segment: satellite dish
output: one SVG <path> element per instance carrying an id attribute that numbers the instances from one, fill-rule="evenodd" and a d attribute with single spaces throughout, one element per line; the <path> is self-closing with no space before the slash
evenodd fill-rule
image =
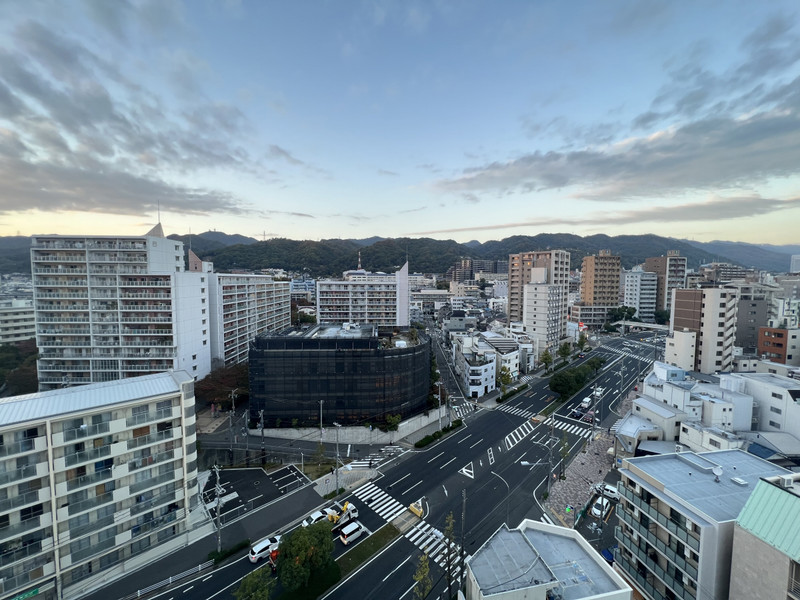
<path id="1" fill-rule="evenodd" d="M 719 482 L 720 481 L 719 477 L 723 472 L 723 468 L 720 466 L 715 466 L 712 470 L 712 472 L 715 476 L 715 482 Z"/>

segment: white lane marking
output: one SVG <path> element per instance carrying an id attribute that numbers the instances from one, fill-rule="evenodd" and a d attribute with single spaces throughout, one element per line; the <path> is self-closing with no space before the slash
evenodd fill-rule
<path id="1" fill-rule="evenodd" d="M 201 580 L 203 581 L 201 582 L 204 582 L 212 578 L 213 576 L 214 575 L 210 575 L 205 578 Z"/>
<path id="2" fill-rule="evenodd" d="M 407 493 L 422 483 L 422 480 L 420 480 L 420 481 L 404 491 L 405 492 L 402 492 L 403 495 Z"/>
<path id="3" fill-rule="evenodd" d="M 471 434 L 469 434 L 463 438 L 456 443 L 459 444 L 466 440 L 467 439 L 473 435 Z"/>
<path id="4" fill-rule="evenodd" d="M 183 593 L 187 593 L 188 592 L 195 587 L 193 586 L 188 587 L 187 589 L 183 590 Z"/>
<path id="5" fill-rule="evenodd" d="M 412 558 L 409 556 L 402 562 L 393 570 L 381 581 L 385 582 L 390 577 L 407 562 Z"/>
<path id="6" fill-rule="evenodd" d="M 435 460 L 439 457 L 443 455 L 445 453 L 443 452 L 440 453 L 429 460 L 426 462 L 430 463 Z"/>
<path id="7" fill-rule="evenodd" d="M 444 468 L 455 460 L 456 460 L 456 457 L 453 457 L 452 459 L 440 467 L 440 470 Z"/>
<path id="8" fill-rule="evenodd" d="M 482 437 L 479 441 L 474 444 L 469 447 L 472 448 L 473 448 L 479 444 L 483 441 L 483 439 Z"/>
<path id="9" fill-rule="evenodd" d="M 404 479 L 410 476 L 410 473 L 409 473 L 397 480 L 391 484 L 389 485 L 393 486 L 395 485 Z"/>

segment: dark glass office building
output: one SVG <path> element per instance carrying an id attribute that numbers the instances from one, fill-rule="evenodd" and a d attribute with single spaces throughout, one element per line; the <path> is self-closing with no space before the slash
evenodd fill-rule
<path id="1" fill-rule="evenodd" d="M 387 414 L 400 414 L 404 418 L 425 410 L 430 386 L 430 339 L 422 333 L 418 336 L 405 334 L 380 336 L 374 326 L 346 324 L 342 326 L 318 325 L 305 330 L 292 329 L 279 333 L 264 333 L 251 342 L 249 357 L 250 403 L 251 418 L 259 419 L 259 411 L 264 409 L 264 427 L 319 426 L 321 403 L 323 425 L 337 422 L 342 425 L 383 423 Z"/>

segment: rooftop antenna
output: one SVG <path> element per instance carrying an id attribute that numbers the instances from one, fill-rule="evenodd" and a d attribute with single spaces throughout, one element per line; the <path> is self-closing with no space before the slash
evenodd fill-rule
<path id="1" fill-rule="evenodd" d="M 362 270 L 361 257 L 361 252 L 359 249 L 358 254 L 358 270 Z"/>
<path id="2" fill-rule="evenodd" d="M 192 240 L 191 231 L 191 227 L 189 227 L 189 248 L 190 252 L 192 248 Z"/>
<path id="3" fill-rule="evenodd" d="M 157 222 L 160 223 L 160 197 L 157 201 Z"/>
<path id="4" fill-rule="evenodd" d="M 719 483 L 720 481 L 720 476 L 723 472 L 723 468 L 720 466 L 715 466 L 712 470 L 712 472 L 715 476 L 715 482 Z"/>

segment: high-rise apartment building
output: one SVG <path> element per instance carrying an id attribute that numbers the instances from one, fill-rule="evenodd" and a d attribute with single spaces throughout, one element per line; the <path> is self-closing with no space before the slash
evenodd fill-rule
<path id="1" fill-rule="evenodd" d="M 2 399 L 0 411 L 0 598 L 79 598 L 114 577 L 148 565 L 149 561 L 186 544 L 186 533 L 190 526 L 189 512 L 198 505 L 197 464 L 194 383 L 192 375 L 178 371 Z"/>
<path id="2" fill-rule="evenodd" d="M 39 390 L 46 390 L 71 385 L 115 380 L 170 370 L 184 370 L 198 378 L 204 377 L 211 369 L 210 334 L 211 315 L 208 300 L 209 277 L 206 273 L 185 272 L 183 243 L 166 238 L 159 224 L 145 236 L 32 236 L 31 256 L 38 359 Z"/>
<path id="3" fill-rule="evenodd" d="M 537 268 L 545 269 L 545 277 L 539 278 L 542 283 L 562 286 L 562 298 L 563 314 L 567 315 L 569 284 L 570 262 L 570 253 L 563 250 L 548 250 L 519 253 L 509 255 L 508 272 L 508 308 L 509 322 L 523 321 L 524 288 L 526 284 L 531 283 L 532 270 Z M 566 337 L 566 317 L 559 327 L 559 339 Z"/>
<path id="4" fill-rule="evenodd" d="M 640 268 L 635 268 L 624 273 L 623 300 L 624 306 L 631 307 L 636 309 L 635 317 L 646 323 L 655 323 L 654 315 L 656 306 L 657 290 L 657 274 L 645 271 Z"/>
<path id="5" fill-rule="evenodd" d="M 720 371 L 730 371 L 733 367 L 733 352 L 736 333 L 738 298 L 738 290 L 720 287 L 718 288 L 684 289 L 673 289 L 673 296 L 670 329 L 670 336 L 694 333 L 694 360 L 692 365 L 686 365 L 685 349 L 668 338 L 665 351 L 665 362 L 704 373 L 714 373 Z"/>
<path id="6" fill-rule="evenodd" d="M 396 274 L 372 273 L 360 269 L 345 272 L 342 280 L 321 280 L 317 282 L 317 323 L 354 323 L 393 327 L 406 327 L 410 325 L 409 308 L 408 262 Z"/>
<path id="7" fill-rule="evenodd" d="M 656 599 L 673 598 L 705 600 L 728 598 L 729 593 L 734 530 L 737 518 L 761 477 L 791 475 L 789 471 L 741 450 L 724 450 L 704 453 L 683 452 L 623 459 L 619 489 L 622 497 L 616 512 L 621 522 L 614 535 L 619 544 L 616 566 L 646 598 Z"/>
<path id="8" fill-rule="evenodd" d="M 14 343 L 35 338 L 35 318 L 32 298 L 0 298 L 0 344 Z"/>
<path id="9" fill-rule="evenodd" d="M 546 349 L 553 351 L 558 345 L 563 336 L 563 325 L 566 321 L 567 317 L 563 300 L 565 286 L 547 283 L 546 268 L 536 268 L 531 271 L 531 282 L 524 286 L 522 322 L 526 332 L 533 344 L 536 358 Z"/>
<path id="10" fill-rule="evenodd" d="M 644 270 L 656 273 L 658 278 L 657 283 L 657 310 L 671 310 L 672 290 L 685 287 L 687 266 L 687 257 L 681 257 L 678 250 L 669 250 L 666 256 L 647 258 L 645 262 Z"/>
<path id="11" fill-rule="evenodd" d="M 601 250 L 598 254 L 584 257 L 582 263 L 581 296 L 580 302 L 573 304 L 570 317 L 570 321 L 581 323 L 586 327 L 597 328 L 603 325 L 608 319 L 608 311 L 619 306 L 621 265 L 619 256 L 613 256 L 609 250 Z"/>

